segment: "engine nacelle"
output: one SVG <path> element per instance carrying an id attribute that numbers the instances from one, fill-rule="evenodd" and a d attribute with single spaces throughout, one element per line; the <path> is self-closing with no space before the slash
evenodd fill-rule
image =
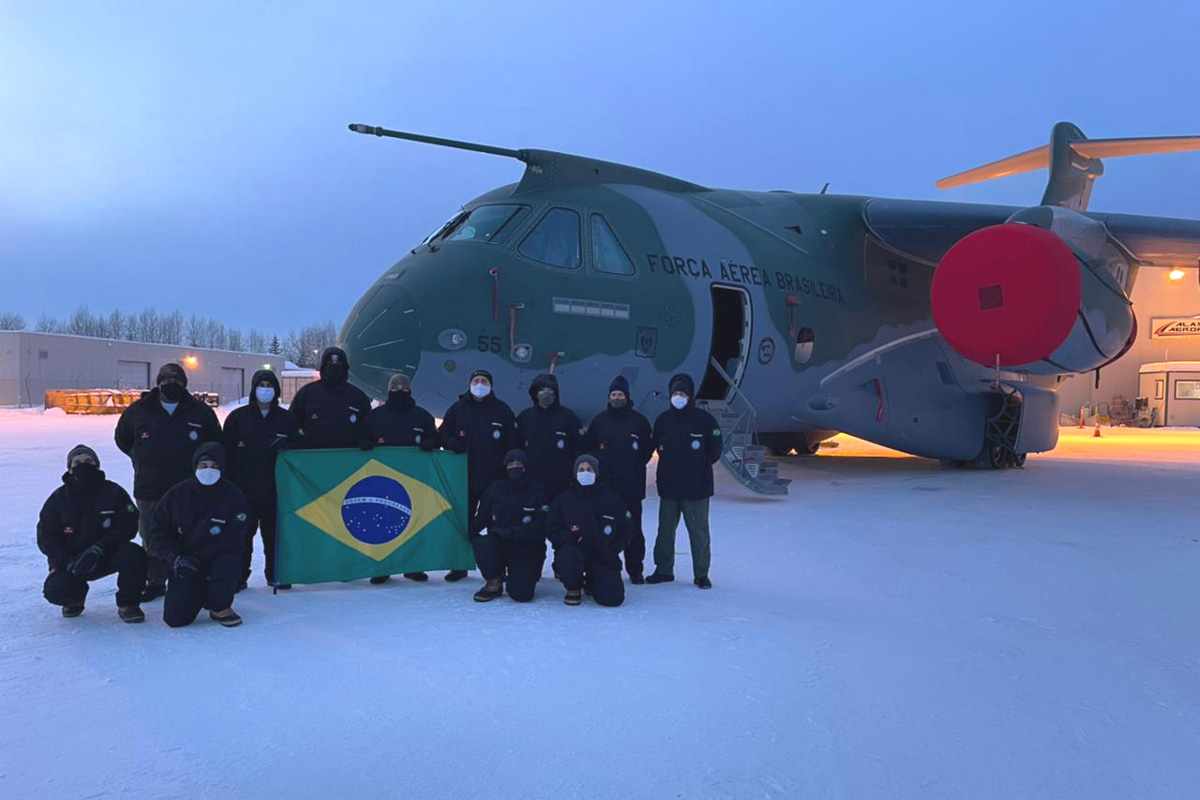
<path id="1" fill-rule="evenodd" d="M 1099 368 L 1125 353 L 1135 334 L 1136 323 L 1128 293 L 1134 277 L 1134 266 L 1110 240 L 1103 225 L 1079 213 L 1061 207 L 1041 206 L 1019 211 L 1005 223 L 977 230 L 958 241 L 944 254 L 934 274 L 931 289 L 931 308 L 935 325 L 949 344 L 961 355 L 984 366 L 1000 366 L 1011 371 L 1044 374 L 1080 373 Z"/>

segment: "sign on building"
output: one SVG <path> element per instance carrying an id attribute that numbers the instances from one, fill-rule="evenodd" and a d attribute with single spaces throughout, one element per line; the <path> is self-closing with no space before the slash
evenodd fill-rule
<path id="1" fill-rule="evenodd" d="M 1200 316 L 1195 317 L 1173 318 L 1152 318 L 1151 339 L 1166 339 L 1196 337 L 1200 337 Z"/>

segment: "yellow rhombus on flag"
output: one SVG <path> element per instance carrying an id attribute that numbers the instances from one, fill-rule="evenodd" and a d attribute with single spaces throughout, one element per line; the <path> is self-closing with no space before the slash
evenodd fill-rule
<path id="1" fill-rule="evenodd" d="M 295 512 L 298 516 L 339 542 L 377 561 L 384 560 L 442 514 L 451 509 L 450 503 L 438 492 L 423 482 L 395 470 L 372 458 L 336 486 Z"/>

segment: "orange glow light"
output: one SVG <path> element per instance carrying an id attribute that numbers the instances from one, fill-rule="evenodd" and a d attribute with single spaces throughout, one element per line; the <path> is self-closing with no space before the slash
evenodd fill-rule
<path id="1" fill-rule="evenodd" d="M 198 361 L 197 357 L 193 356 L 187 356 L 183 358 L 183 364 L 190 369 L 194 369 L 198 367 Z"/>
<path id="2" fill-rule="evenodd" d="M 1174 281 L 1178 281 L 1183 279 L 1185 274 L 1183 270 L 1177 268 L 1170 271 L 1168 275 L 1169 280 Z"/>

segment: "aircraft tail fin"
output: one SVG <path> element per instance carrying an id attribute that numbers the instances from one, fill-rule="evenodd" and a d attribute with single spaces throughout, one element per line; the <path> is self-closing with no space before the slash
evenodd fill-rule
<path id="1" fill-rule="evenodd" d="M 1094 181 L 1104 173 L 1101 159 L 1139 155 L 1200 151 L 1200 136 L 1118 138 L 1108 139 L 1088 139 L 1077 126 L 1067 122 L 1059 122 L 1052 128 L 1051 143 L 944 178 L 935 184 L 941 189 L 948 189 L 1049 167 L 1050 174 L 1042 204 L 1062 206 L 1079 211 L 1086 211 Z"/>

